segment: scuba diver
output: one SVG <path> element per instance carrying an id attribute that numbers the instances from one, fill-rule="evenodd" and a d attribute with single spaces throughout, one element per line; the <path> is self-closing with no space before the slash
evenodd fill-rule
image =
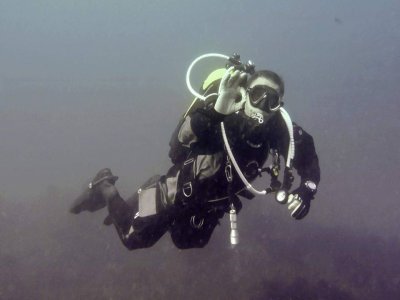
<path id="1" fill-rule="evenodd" d="M 127 200 L 122 199 L 115 185 L 117 179 L 108 168 L 100 170 L 85 190 L 73 203 L 70 212 L 77 214 L 83 211 L 95 211 L 107 207 L 109 214 L 103 222 L 107 225 L 114 225 L 121 241 L 129 250 L 151 247 L 168 231 L 176 247 L 183 249 L 205 247 L 219 221 L 225 214 L 229 214 L 231 226 L 231 244 L 238 244 L 237 215 L 242 207 L 241 198 L 251 199 L 258 195 L 265 195 L 275 192 L 275 198 L 278 202 L 287 206 L 291 216 L 298 221 L 308 214 L 312 200 L 316 194 L 320 176 L 319 164 L 312 137 L 298 125 L 292 122 L 288 114 L 283 108 L 284 82 L 278 74 L 268 70 L 256 71 L 253 63 L 242 64 L 238 55 L 232 55 L 228 60 L 226 67 L 212 72 L 205 81 L 199 92 L 193 92 L 197 97 L 183 116 L 171 137 L 169 156 L 173 164 L 166 174 L 153 176 L 145 183 Z M 250 184 L 265 171 L 271 176 L 271 185 L 260 192 Z M 297 170 L 300 180 L 300 186 L 290 192 L 294 178 L 292 168 Z M 270 155 L 273 163 L 268 167 L 263 167 Z M 281 173 L 281 156 L 285 161 L 285 169 Z M 193 90 L 189 82 L 188 89 Z"/>

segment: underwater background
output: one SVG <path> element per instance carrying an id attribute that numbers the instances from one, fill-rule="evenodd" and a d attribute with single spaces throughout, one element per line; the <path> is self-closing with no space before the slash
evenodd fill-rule
<path id="1" fill-rule="evenodd" d="M 400 299 L 400 187 L 400 121 L 400 2 L 395 0 L 377 1 L 363 0 L 205 1 L 107 1 L 1 0 L 0 5 L 0 299 L 336 299 Z M 128 252 L 120 242 L 114 228 L 102 225 L 106 211 L 73 215 L 67 212 L 73 200 L 98 169 L 108 167 L 120 177 L 117 186 L 125 198 L 151 176 L 165 172 L 170 165 L 168 157 L 169 139 L 180 117 L 193 98 L 185 86 L 185 75 L 190 62 L 198 56 L 210 52 L 226 54 L 239 53 L 243 60 L 252 60 L 258 69 L 272 69 L 283 77 L 286 86 L 285 107 L 293 119 L 314 137 L 321 168 L 321 183 L 309 215 L 301 222 L 292 220 L 286 208 L 275 202 L 272 196 L 245 201 L 238 220 L 240 244 L 232 250 L 229 243 L 229 219 L 225 217 L 204 249 L 177 250 L 167 234 L 152 248 Z M 215 59 L 196 68 L 192 84 L 199 86 L 205 75 L 225 62 Z"/>

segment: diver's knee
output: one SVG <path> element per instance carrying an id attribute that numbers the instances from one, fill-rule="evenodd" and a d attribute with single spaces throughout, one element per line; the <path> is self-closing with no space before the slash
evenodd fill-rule
<path id="1" fill-rule="evenodd" d="M 115 198 L 119 195 L 117 188 L 112 184 L 108 182 L 104 182 L 100 185 L 99 190 L 100 192 L 103 197 L 107 202 Z"/>
<path id="2" fill-rule="evenodd" d="M 122 240 L 124 247 L 130 251 L 138 249 L 143 249 L 152 247 L 158 240 L 158 239 L 152 240 L 154 239 L 143 238 L 136 236 L 132 236 L 130 237 Z"/>

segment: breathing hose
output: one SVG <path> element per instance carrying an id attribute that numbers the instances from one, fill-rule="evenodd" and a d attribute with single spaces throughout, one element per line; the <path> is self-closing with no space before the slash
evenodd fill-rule
<path id="1" fill-rule="evenodd" d="M 207 53 L 196 58 L 190 65 L 187 71 L 186 76 L 186 83 L 189 90 L 195 97 L 204 101 L 205 101 L 206 97 L 200 94 L 195 90 L 193 88 L 190 82 L 190 77 L 192 69 L 199 61 L 204 59 L 207 58 L 213 57 L 218 58 L 222 58 L 228 60 L 229 58 L 230 57 L 222 54 L 214 53 Z"/>

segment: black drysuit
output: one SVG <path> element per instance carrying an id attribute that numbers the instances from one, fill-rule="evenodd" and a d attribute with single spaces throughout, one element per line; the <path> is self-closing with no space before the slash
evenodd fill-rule
<path id="1" fill-rule="evenodd" d="M 142 186 L 140 190 L 125 202 L 117 193 L 108 201 L 109 217 L 115 226 L 123 244 L 129 249 L 151 247 L 169 230 L 174 244 L 179 248 L 204 247 L 208 242 L 215 227 L 233 203 L 238 211 L 242 208 L 238 195 L 249 199 L 253 197 L 246 188 L 232 167 L 232 182 L 227 179 L 227 167 L 229 160 L 224 147 L 220 124 L 223 120 L 226 130 L 227 136 L 235 158 L 248 181 L 253 181 L 258 175 L 258 171 L 265 164 L 270 149 L 275 149 L 286 159 L 289 141 L 286 125 L 279 112 L 263 124 L 259 124 L 240 111 L 228 116 L 221 115 L 214 110 L 212 102 L 202 102 L 181 121 L 171 139 L 170 158 L 174 164 L 164 176 L 155 176 Z M 294 123 L 295 154 L 293 166 L 301 177 L 301 183 L 310 180 L 318 184 L 320 177 L 319 165 L 312 137 L 299 126 Z M 152 201 L 153 212 L 142 215 L 141 208 L 146 206 L 146 201 Z M 139 199 L 148 188 L 152 189 L 153 200 L 148 195 L 143 199 Z"/>

